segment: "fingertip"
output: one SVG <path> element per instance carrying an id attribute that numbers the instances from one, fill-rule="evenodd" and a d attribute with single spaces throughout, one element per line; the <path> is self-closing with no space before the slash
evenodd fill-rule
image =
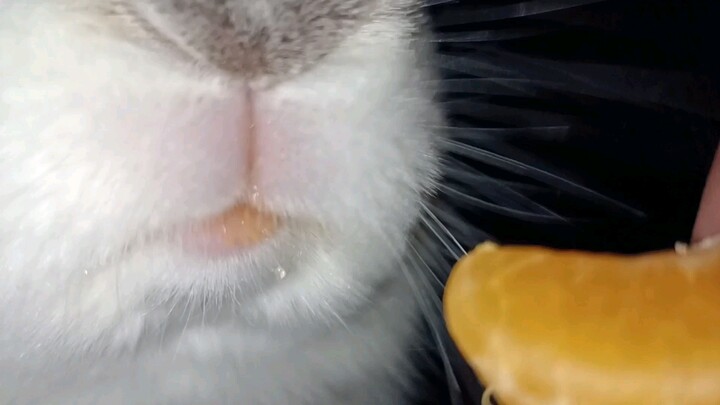
<path id="1" fill-rule="evenodd" d="M 706 185 L 701 200 L 693 231 L 692 240 L 696 243 L 706 239 L 714 237 L 720 234 L 720 147 L 716 152 L 715 158 L 706 181 Z"/>

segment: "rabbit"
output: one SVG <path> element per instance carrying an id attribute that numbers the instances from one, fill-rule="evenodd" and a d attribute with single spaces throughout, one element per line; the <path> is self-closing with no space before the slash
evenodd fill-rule
<path id="1" fill-rule="evenodd" d="M 406 256 L 425 203 L 436 190 L 440 169 L 443 114 L 436 98 L 432 53 L 422 0 L 1 0 L 0 9 L 0 404 L 232 404 L 255 405 L 410 404 L 417 376 L 411 354 L 422 345 L 422 314 L 412 286 L 412 267 Z"/>

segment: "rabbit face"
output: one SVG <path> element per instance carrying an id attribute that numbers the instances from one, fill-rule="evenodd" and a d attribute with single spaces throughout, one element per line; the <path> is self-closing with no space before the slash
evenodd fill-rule
<path id="1" fill-rule="evenodd" d="M 253 327 L 307 328 L 341 318 L 364 302 L 379 282 L 397 275 L 396 261 L 403 253 L 408 233 L 420 214 L 422 197 L 431 189 L 437 165 L 435 131 L 441 117 L 432 99 L 431 74 L 421 67 L 427 54 L 418 38 L 422 24 L 407 11 L 420 6 L 404 0 L 274 0 L 194 1 L 4 0 L 0 8 L 0 184 L 0 359 L 112 351 L 136 345 L 146 333 L 184 315 L 172 308 L 201 308 L 206 315 L 231 305 L 234 323 L 252 322 Z M 261 238 L 247 238 L 251 223 L 261 228 Z M 245 217 L 232 217 L 233 207 L 244 207 Z"/>

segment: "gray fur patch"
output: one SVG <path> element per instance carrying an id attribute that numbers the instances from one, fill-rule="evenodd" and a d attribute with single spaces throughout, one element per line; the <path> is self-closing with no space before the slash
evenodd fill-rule
<path id="1" fill-rule="evenodd" d="M 304 70 L 330 52 L 345 38 L 372 18 L 383 0 L 129 0 L 126 4 L 130 14 L 140 18 L 150 12 L 163 22 L 164 28 L 153 27 L 156 33 L 144 33 L 155 37 L 165 30 L 170 30 L 174 38 L 170 39 L 177 47 L 186 49 L 222 70 L 245 77 L 288 75 Z M 145 21 L 134 24 L 147 30 L 152 30 L 152 24 Z M 168 42 L 169 38 L 155 38 L 160 41 Z"/>

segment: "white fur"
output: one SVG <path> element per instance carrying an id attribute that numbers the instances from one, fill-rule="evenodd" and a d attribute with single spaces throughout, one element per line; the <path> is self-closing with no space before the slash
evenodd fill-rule
<path id="1" fill-rule="evenodd" d="M 392 15 L 366 25 L 324 61 L 301 75 L 255 92 L 260 129 L 257 184 L 247 184 L 243 113 L 247 104 L 246 85 L 210 69 L 194 66 L 123 40 L 77 0 L 0 0 L 0 403 L 87 404 L 153 404 L 214 403 L 271 404 L 401 403 L 409 351 L 415 344 L 417 310 L 399 269 L 408 233 L 418 218 L 421 195 L 430 187 L 436 164 L 432 126 L 438 118 L 403 19 Z M 255 192 L 259 189 L 265 205 L 291 218 L 288 226 L 270 243 L 248 253 L 226 259 L 195 257 L 180 249 L 174 231 L 222 210 Z"/>

